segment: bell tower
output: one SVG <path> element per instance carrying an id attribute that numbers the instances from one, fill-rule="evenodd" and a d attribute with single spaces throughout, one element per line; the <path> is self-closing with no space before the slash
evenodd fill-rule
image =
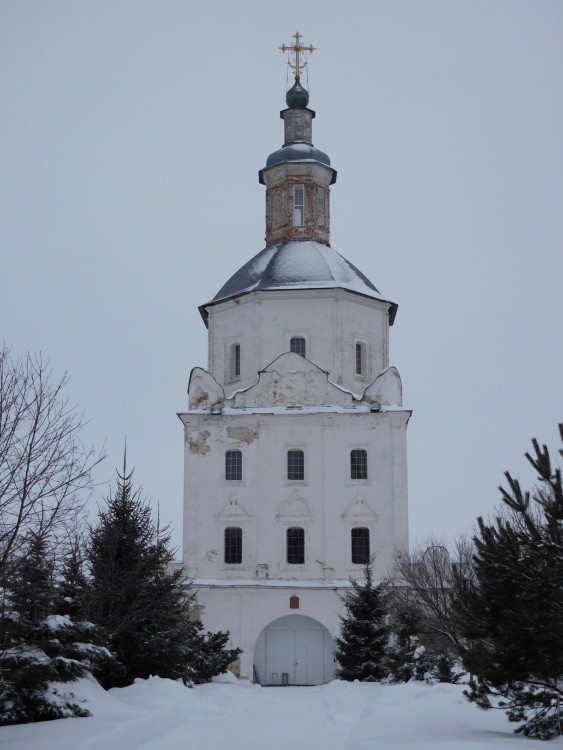
<path id="1" fill-rule="evenodd" d="M 370 279 L 330 245 L 329 194 L 337 175 L 327 155 L 312 144 L 312 122 L 315 116 L 300 78 L 306 48 L 297 32 L 293 46 L 280 48 L 294 56 L 295 79 L 285 98 L 283 146 L 269 155 L 258 179 L 266 188 L 266 246 L 235 270 L 212 299 L 199 307 L 209 338 L 207 367 L 195 367 L 190 374 L 187 410 L 179 415 L 184 427 L 185 482 L 184 499 L 184 568 L 194 585 L 206 628 L 230 631 L 231 645 L 241 647 L 240 676 L 267 684 L 320 684 L 334 677 L 333 638 L 338 635 L 343 595 L 374 554 L 374 577 L 384 578 L 396 555 L 408 547 L 406 431 L 411 411 L 403 406 L 400 375 L 389 361 L 389 334 L 398 306 L 380 292 Z"/>

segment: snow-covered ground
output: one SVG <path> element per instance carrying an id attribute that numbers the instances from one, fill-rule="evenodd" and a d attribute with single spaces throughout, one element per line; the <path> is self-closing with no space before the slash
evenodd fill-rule
<path id="1" fill-rule="evenodd" d="M 483 712 L 467 702 L 462 694 L 462 687 L 444 684 L 428 685 L 419 682 L 397 685 L 334 682 L 318 687 L 261 688 L 226 676 L 220 682 L 189 689 L 178 683 L 158 678 L 137 681 L 132 687 L 104 692 L 95 682 L 83 680 L 73 686 L 75 694 L 85 699 L 93 718 L 61 720 L 0 729 L 0 748 L 8 750 L 127 750 L 134 747 L 149 750 L 265 750 L 402 750 L 512 750 L 538 747 L 540 743 L 515 734 L 502 711 Z M 563 738 L 557 738 L 548 745 L 554 750 L 563 748 Z"/>

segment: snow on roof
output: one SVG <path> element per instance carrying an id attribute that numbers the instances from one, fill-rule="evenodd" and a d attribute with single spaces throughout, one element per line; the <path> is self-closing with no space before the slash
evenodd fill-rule
<path id="1" fill-rule="evenodd" d="M 361 414 L 395 412 L 411 412 L 412 410 L 406 407 L 400 406 L 382 406 L 376 411 L 372 410 L 370 404 L 342 404 L 323 406 L 305 406 L 298 404 L 284 406 L 252 407 L 223 407 L 220 414 L 231 416 L 253 414 L 303 415 L 336 413 L 341 414 Z M 209 408 L 200 408 L 196 409 L 191 409 L 186 413 L 193 414 L 209 414 Z"/>
<path id="2" fill-rule="evenodd" d="M 350 580 L 320 580 L 316 581 L 310 580 L 277 579 L 232 579 L 218 579 L 209 578 L 205 579 L 196 579 L 192 581 L 193 588 L 202 587 L 241 587 L 264 588 L 316 589 L 323 589 L 350 588 L 352 585 Z"/>
<path id="3" fill-rule="evenodd" d="M 330 159 L 328 155 L 315 147 L 308 143 L 291 143 L 272 153 L 267 157 L 266 168 L 285 162 L 296 161 L 308 161 L 319 162 L 330 167 Z"/>
<path id="4" fill-rule="evenodd" d="M 375 299 L 386 301 L 368 278 L 352 264 L 330 246 L 307 240 L 299 242 L 295 241 L 281 243 L 264 249 L 239 269 L 223 286 L 209 304 L 210 305 L 257 290 L 313 289 L 332 288 L 340 288 Z M 396 303 L 391 303 L 390 316 L 392 322 L 397 307 Z M 200 310 L 206 320 L 206 305 L 201 305 Z"/>

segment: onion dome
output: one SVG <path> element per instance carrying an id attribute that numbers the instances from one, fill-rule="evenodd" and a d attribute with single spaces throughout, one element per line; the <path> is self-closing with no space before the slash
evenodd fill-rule
<path id="1" fill-rule="evenodd" d="M 288 107 L 292 109 L 297 108 L 307 108 L 309 101 L 309 93 L 305 88 L 301 86 L 300 81 L 296 80 L 292 88 L 287 91 L 286 96 L 286 103 Z"/>

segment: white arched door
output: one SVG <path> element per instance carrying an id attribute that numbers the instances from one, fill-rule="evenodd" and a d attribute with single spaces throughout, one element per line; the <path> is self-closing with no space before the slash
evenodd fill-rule
<path id="1" fill-rule="evenodd" d="M 314 685 L 326 683 L 334 678 L 335 667 L 333 638 L 325 627 L 314 619 L 300 615 L 288 615 L 272 622 L 261 633 L 256 644 L 254 662 L 256 680 L 264 685 Z"/>

